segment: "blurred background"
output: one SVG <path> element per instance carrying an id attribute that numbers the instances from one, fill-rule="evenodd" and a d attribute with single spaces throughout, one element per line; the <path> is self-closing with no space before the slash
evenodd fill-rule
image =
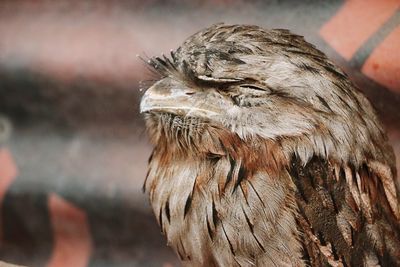
<path id="1" fill-rule="evenodd" d="M 30 266 L 68 267 L 101 266 L 179 266 L 178 260 L 166 245 L 151 211 L 146 197 L 141 191 L 151 147 L 146 138 L 143 122 L 138 110 L 141 95 L 139 81 L 151 81 L 154 77 L 135 55 L 150 56 L 165 53 L 178 47 L 188 36 L 205 27 L 218 22 L 255 24 L 268 28 L 287 28 L 300 35 L 323 51 L 344 69 L 377 109 L 397 154 L 397 165 L 399 169 L 400 146 L 400 0 L 270 1 L 210 0 L 167 1 L 163 0 L 105 1 L 33 1 L 1 0 L 0 8 L 0 260 Z"/>

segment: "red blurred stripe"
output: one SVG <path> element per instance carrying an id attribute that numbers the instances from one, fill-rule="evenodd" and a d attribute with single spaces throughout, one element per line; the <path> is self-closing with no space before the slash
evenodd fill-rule
<path id="1" fill-rule="evenodd" d="M 362 67 L 362 71 L 368 76 L 396 92 L 400 93 L 400 51 L 399 53 L 400 45 L 400 26 L 398 26 L 392 33 L 388 35 L 384 41 L 375 49 Z"/>
<path id="2" fill-rule="evenodd" d="M 92 249 L 92 243 L 88 221 L 85 212 L 53 193 L 49 197 L 49 202 L 48 202 L 55 243 L 53 253 L 47 266 L 48 267 L 83 267 L 88 265 Z"/>
<path id="3" fill-rule="evenodd" d="M 11 154 L 8 150 L 4 148 L 0 148 L 0 206 L 2 209 L 4 198 L 8 189 L 15 178 L 16 178 L 17 174 L 17 169 L 15 164 L 12 158 Z M 3 238 L 2 232 L 2 219 L 1 217 L 0 226 L 0 240 L 4 239 Z"/>
<path id="4" fill-rule="evenodd" d="M 349 61 L 355 53 L 371 35 L 375 33 L 396 11 L 400 6 L 400 0 L 348 0 L 342 7 L 333 18 L 332 18 L 320 29 L 320 35 L 341 55 Z"/>

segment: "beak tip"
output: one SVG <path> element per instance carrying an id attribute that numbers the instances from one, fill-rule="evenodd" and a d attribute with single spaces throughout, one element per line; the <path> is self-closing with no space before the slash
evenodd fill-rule
<path id="1" fill-rule="evenodd" d="M 149 108 L 144 105 L 143 106 L 141 102 L 140 106 L 139 111 L 141 114 L 149 110 Z"/>
<path id="2" fill-rule="evenodd" d="M 147 102 L 145 98 L 143 97 L 140 103 L 139 112 L 142 113 L 146 112 L 148 109 L 148 105 L 145 103 Z"/>

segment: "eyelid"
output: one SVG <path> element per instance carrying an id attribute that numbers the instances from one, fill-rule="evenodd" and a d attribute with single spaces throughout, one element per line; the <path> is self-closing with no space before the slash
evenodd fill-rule
<path id="1" fill-rule="evenodd" d="M 270 89 L 261 87 L 251 84 L 244 84 L 240 85 L 241 88 L 245 88 L 261 91 L 270 91 L 268 90 Z"/>

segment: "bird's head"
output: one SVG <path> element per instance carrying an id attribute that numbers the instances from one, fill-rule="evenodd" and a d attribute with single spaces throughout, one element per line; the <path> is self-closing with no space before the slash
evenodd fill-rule
<path id="1" fill-rule="evenodd" d="M 266 30 L 256 26 L 218 24 L 197 33 L 190 37 L 175 51 L 171 52 L 171 57 L 157 57 L 150 60 L 150 65 L 163 76 L 145 92 L 140 105 L 141 112 L 146 114 L 146 122 L 154 143 L 158 144 L 164 138 L 166 145 L 178 144 L 183 149 L 194 147 L 208 147 L 211 139 L 218 143 L 218 133 L 228 133 L 245 142 L 256 142 L 253 140 L 265 140 L 279 142 L 286 154 L 295 153 L 305 161 L 315 154 L 340 160 L 357 162 L 368 153 L 381 153 L 382 148 L 379 141 L 384 135 L 371 106 L 364 96 L 356 90 L 345 74 L 330 61 L 324 54 L 308 43 L 300 36 L 292 34 L 286 30 Z"/>

